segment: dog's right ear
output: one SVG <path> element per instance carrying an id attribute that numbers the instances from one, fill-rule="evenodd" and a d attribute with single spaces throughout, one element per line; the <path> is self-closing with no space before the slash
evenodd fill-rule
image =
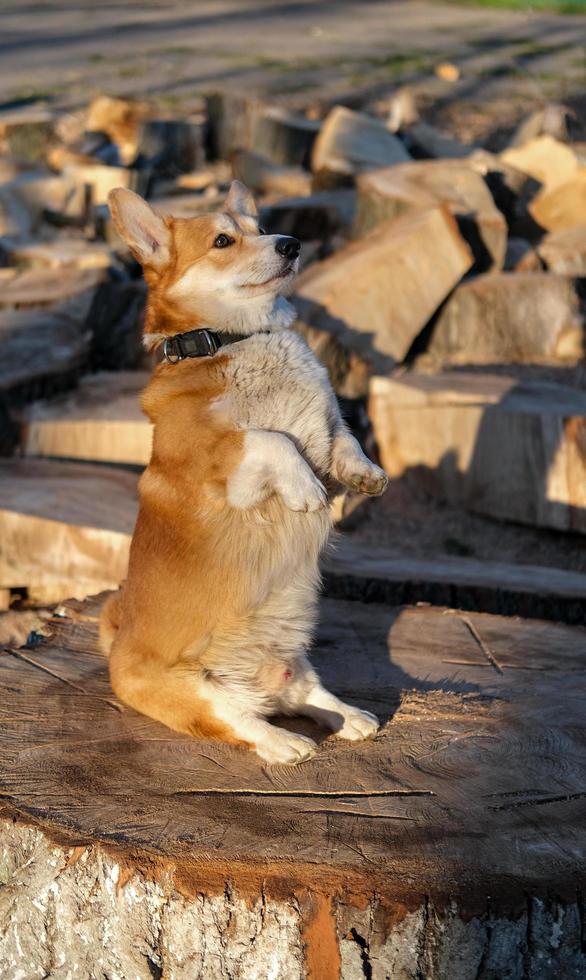
<path id="1" fill-rule="evenodd" d="M 160 269 L 169 262 L 171 237 L 169 230 L 163 219 L 138 195 L 128 189 L 118 188 L 111 191 L 108 198 L 109 207 L 117 230 L 141 265 Z"/>

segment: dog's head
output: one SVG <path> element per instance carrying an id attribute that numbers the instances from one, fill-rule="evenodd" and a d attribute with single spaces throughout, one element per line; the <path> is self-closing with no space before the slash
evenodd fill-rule
<path id="1" fill-rule="evenodd" d="M 199 327 L 248 334 L 261 330 L 288 326 L 294 317 L 291 307 L 280 296 L 290 285 L 297 271 L 300 243 L 293 237 L 265 234 L 259 226 L 256 207 L 251 193 L 237 180 L 232 185 L 222 211 L 185 219 L 159 216 L 141 197 L 128 190 L 118 188 L 110 193 L 109 204 L 116 228 L 143 269 L 149 289 L 145 335 L 146 346 L 154 346 L 167 336 Z"/>

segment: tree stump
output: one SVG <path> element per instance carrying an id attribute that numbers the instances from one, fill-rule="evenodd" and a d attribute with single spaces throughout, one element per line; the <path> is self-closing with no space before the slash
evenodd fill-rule
<path id="1" fill-rule="evenodd" d="M 575 980 L 584 976 L 583 907 L 586 778 L 584 718 L 586 632 L 580 628 L 441 610 L 324 600 L 314 659 L 326 683 L 341 696 L 377 712 L 385 726 L 375 739 L 358 744 L 323 739 L 315 758 L 297 768 L 265 766 L 247 750 L 183 737 L 117 703 L 108 686 L 106 663 L 95 648 L 100 598 L 68 603 L 49 625 L 51 632 L 32 648 L 7 651 L 0 661 L 2 748 L 2 890 L 0 894 L 0 959 L 8 976 L 176 978 L 382 978 Z M 284 724 L 316 734 L 309 724 L 292 718 Z"/>

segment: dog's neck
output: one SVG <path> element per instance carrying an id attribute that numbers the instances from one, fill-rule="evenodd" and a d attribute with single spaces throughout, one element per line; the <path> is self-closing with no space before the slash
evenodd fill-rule
<path id="1" fill-rule="evenodd" d="M 260 309 L 251 310 L 246 308 L 231 316 L 222 324 L 202 321 L 190 323 L 188 317 L 178 322 L 173 320 L 169 321 L 164 316 L 153 323 L 152 318 L 147 316 L 147 329 L 143 336 L 143 344 L 147 350 L 153 350 L 161 346 L 168 339 L 184 333 L 200 330 L 221 335 L 223 344 L 229 343 L 233 335 L 233 342 L 244 339 L 257 333 L 270 333 L 289 329 L 296 317 L 296 311 L 284 297 L 277 296 L 270 310 Z"/>

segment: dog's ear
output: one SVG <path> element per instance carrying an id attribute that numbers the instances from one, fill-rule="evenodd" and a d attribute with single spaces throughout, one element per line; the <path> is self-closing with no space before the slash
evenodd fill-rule
<path id="1" fill-rule="evenodd" d="M 231 184 L 229 192 L 225 202 L 225 210 L 231 212 L 245 216 L 255 218 L 257 217 L 257 208 L 253 197 L 250 191 L 240 181 L 234 180 Z"/>
<path id="2" fill-rule="evenodd" d="M 145 200 L 130 190 L 118 188 L 111 191 L 108 198 L 109 207 L 117 230 L 141 265 L 160 269 L 169 261 L 171 236 L 168 228 L 161 216 L 155 213 Z"/>

